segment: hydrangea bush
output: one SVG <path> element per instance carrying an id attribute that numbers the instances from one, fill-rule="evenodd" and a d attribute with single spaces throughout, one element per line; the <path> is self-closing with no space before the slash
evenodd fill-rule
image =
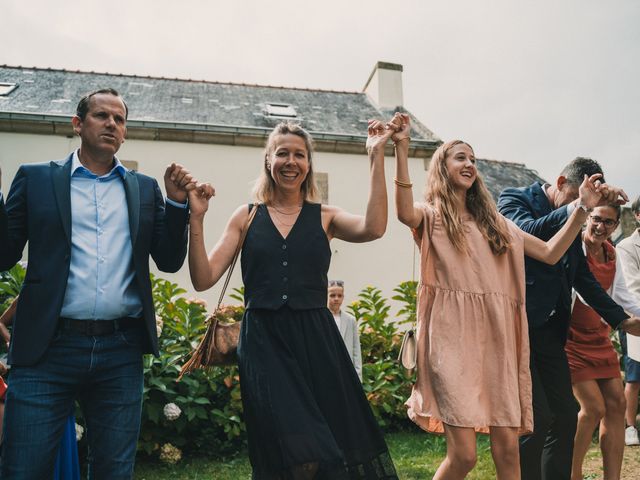
<path id="1" fill-rule="evenodd" d="M 380 290 L 370 286 L 365 288 L 348 308 L 357 320 L 359 326 L 363 364 L 363 387 L 373 411 L 380 425 L 384 430 L 391 431 L 406 428 L 409 424 L 404 403 L 409 396 L 416 376 L 407 374 L 405 369 L 398 364 L 397 360 L 404 331 L 398 326 L 415 322 L 416 281 L 402 282 L 394 291 L 396 295 L 392 298 L 400 302 L 401 308 L 393 321 L 389 317 L 390 307 Z"/>
<path id="2" fill-rule="evenodd" d="M 144 358 L 144 400 L 139 449 L 150 455 L 159 455 L 166 462 L 181 458 L 182 454 L 210 454 L 221 455 L 232 454 L 241 448 L 245 439 L 245 428 L 241 420 L 242 410 L 237 367 L 214 368 L 196 371 L 177 381 L 181 366 L 198 343 L 206 329 L 206 313 L 204 301 L 183 298 L 185 291 L 172 282 L 152 277 L 153 294 L 156 311 L 160 354 L 158 358 L 149 355 Z M 226 306 L 224 314 L 240 321 L 243 311 L 243 307 Z"/>
<path id="3" fill-rule="evenodd" d="M 219 456 L 232 455 L 245 447 L 246 431 L 243 422 L 238 370 L 236 366 L 198 370 L 177 381 L 181 366 L 198 343 L 205 331 L 207 314 L 205 302 L 184 298 L 185 290 L 173 283 L 152 276 L 153 295 L 157 315 L 156 322 L 160 353 L 158 358 L 148 355 L 144 357 L 144 402 L 138 451 L 169 463 L 176 463 L 184 456 L 205 454 Z M 405 282 L 395 289 L 394 299 L 400 302 L 402 307 L 392 322 L 388 302 L 377 288 L 367 287 L 348 308 L 358 321 L 361 337 L 363 360 L 363 387 L 380 425 L 386 430 L 396 430 L 409 425 L 403 403 L 408 397 L 413 380 L 396 362 L 402 335 L 399 325 L 415 321 L 415 282 Z M 18 266 L 0 276 L 0 313 L 4 310 L 19 291 L 24 275 L 24 267 Z M 239 288 L 231 296 L 240 305 L 223 307 L 222 315 L 226 318 L 241 319 L 243 314 L 243 292 Z M 84 442 L 81 413 L 77 410 L 76 436 Z"/>
<path id="4" fill-rule="evenodd" d="M 198 370 L 176 381 L 182 364 L 206 330 L 206 310 L 203 302 L 182 297 L 185 292 L 175 284 L 153 277 L 152 282 L 156 310 L 161 354 L 159 358 L 146 356 L 143 418 L 139 448 L 147 454 L 156 455 L 164 462 L 177 461 L 183 455 L 200 454 L 229 455 L 244 447 L 245 435 L 237 367 L 217 367 L 206 370 Z M 363 356 L 363 388 L 381 426 L 386 430 L 396 430 L 409 426 L 404 405 L 414 379 L 396 362 L 403 333 L 399 325 L 415 322 L 415 282 L 404 282 L 396 288 L 394 298 L 402 305 L 397 317 L 391 321 L 388 300 L 383 297 L 379 289 L 368 286 L 348 308 L 359 322 Z M 241 320 L 243 313 L 241 288 L 231 296 L 241 305 L 223 307 L 223 317 Z"/>

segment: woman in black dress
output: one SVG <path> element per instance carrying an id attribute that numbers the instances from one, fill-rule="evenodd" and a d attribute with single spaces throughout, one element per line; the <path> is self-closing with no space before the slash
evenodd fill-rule
<path id="1" fill-rule="evenodd" d="M 243 406 L 254 480 L 287 480 L 398 479 L 392 461 L 334 320 L 326 306 L 327 276 L 331 254 L 329 243 L 333 237 L 352 242 L 365 242 L 380 238 L 386 229 L 387 201 L 384 173 L 384 147 L 393 132 L 377 121 L 369 121 L 367 147 L 370 161 L 370 193 L 365 216 L 353 215 L 337 207 L 314 203 L 317 191 L 313 176 L 312 139 L 304 129 L 294 123 L 280 123 L 268 137 L 262 172 L 254 190 L 258 210 L 245 239 L 241 259 L 246 308 L 238 351 Z M 231 217 L 220 240 L 207 256 L 203 235 L 203 221 L 213 188 L 206 186 L 190 192 L 190 233 L 189 266 L 193 285 L 199 291 L 207 289 L 216 283 L 229 266 L 252 205 L 239 207 Z"/>

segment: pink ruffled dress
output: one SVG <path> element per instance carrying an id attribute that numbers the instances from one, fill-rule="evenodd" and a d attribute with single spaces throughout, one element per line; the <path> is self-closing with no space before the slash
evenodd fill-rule
<path id="1" fill-rule="evenodd" d="M 520 434 L 530 433 L 533 428 L 532 397 L 529 364 L 529 346 L 525 299 L 524 247 L 523 233 L 515 224 L 505 219 L 512 237 L 511 246 L 505 254 L 495 256 L 470 215 L 463 219 L 469 253 L 458 252 L 449 240 L 439 215 L 429 206 L 425 206 L 424 220 L 419 230 L 413 231 L 421 251 L 421 279 L 418 292 L 417 361 L 417 381 L 407 402 L 409 418 L 426 431 L 443 434 L 443 422 L 449 425 L 474 428 L 478 432 L 487 433 L 490 426 L 517 427 Z"/>

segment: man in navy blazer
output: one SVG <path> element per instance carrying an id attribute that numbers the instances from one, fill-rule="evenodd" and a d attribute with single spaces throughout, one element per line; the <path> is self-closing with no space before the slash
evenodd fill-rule
<path id="1" fill-rule="evenodd" d="M 15 176 L 5 205 L 0 193 L 0 270 L 8 270 L 21 258 L 24 247 L 28 242 L 28 267 L 15 314 L 9 358 L 12 369 L 6 404 L 1 474 L 2 479 L 50 479 L 65 421 L 79 399 L 87 425 L 90 479 L 127 479 L 132 478 L 142 403 L 142 353 L 158 353 L 155 316 L 149 274 L 149 255 L 161 271 L 176 272 L 186 257 L 188 213 L 185 191 L 195 187 L 195 182 L 183 166 L 172 164 L 164 175 L 168 199 L 166 207 L 155 179 L 126 169 L 115 156 L 126 135 L 127 105 L 115 90 L 105 88 L 82 98 L 72 122 L 82 146 L 62 161 L 22 165 Z"/>
<path id="2" fill-rule="evenodd" d="M 534 433 L 520 440 L 520 459 L 522 479 L 564 480 L 570 478 L 573 446 L 577 420 L 577 405 L 573 396 L 568 363 L 564 349 L 570 319 L 573 287 L 613 328 L 621 328 L 635 335 L 640 334 L 640 319 L 628 315 L 606 293 L 590 272 L 582 248 L 581 239 L 578 235 L 561 261 L 551 266 L 525 256 L 526 288 L 526 305 L 529 327 L 534 416 Z M 547 241 L 560 229 L 575 208 L 587 209 L 581 202 L 578 188 L 585 175 L 590 176 L 602 172 L 599 163 L 579 156 L 566 167 L 553 185 L 534 184 L 524 188 L 508 188 L 503 191 L 498 202 L 499 211 L 526 232 Z M 617 201 L 619 196 L 626 198 L 621 190 L 603 184 L 604 197 L 602 203 Z"/>

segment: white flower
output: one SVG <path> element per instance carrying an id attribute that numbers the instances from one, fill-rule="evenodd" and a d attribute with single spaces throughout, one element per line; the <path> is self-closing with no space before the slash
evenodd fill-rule
<path id="1" fill-rule="evenodd" d="M 76 441 L 80 441 L 82 438 L 84 432 L 84 428 L 80 425 L 76 423 L 75 425 Z"/>
<path id="2" fill-rule="evenodd" d="M 168 403 L 164 406 L 163 411 L 164 415 L 167 420 L 172 421 L 176 420 L 181 414 L 181 410 L 179 406 L 174 403 Z"/>
<path id="3" fill-rule="evenodd" d="M 182 456 L 182 451 L 168 442 L 161 447 L 159 456 L 160 460 L 166 463 L 170 464 L 174 464 L 181 460 Z"/>
<path id="4" fill-rule="evenodd" d="M 156 316 L 156 323 L 157 337 L 160 337 L 162 332 L 163 326 L 163 320 L 161 316 L 157 315 Z"/>

